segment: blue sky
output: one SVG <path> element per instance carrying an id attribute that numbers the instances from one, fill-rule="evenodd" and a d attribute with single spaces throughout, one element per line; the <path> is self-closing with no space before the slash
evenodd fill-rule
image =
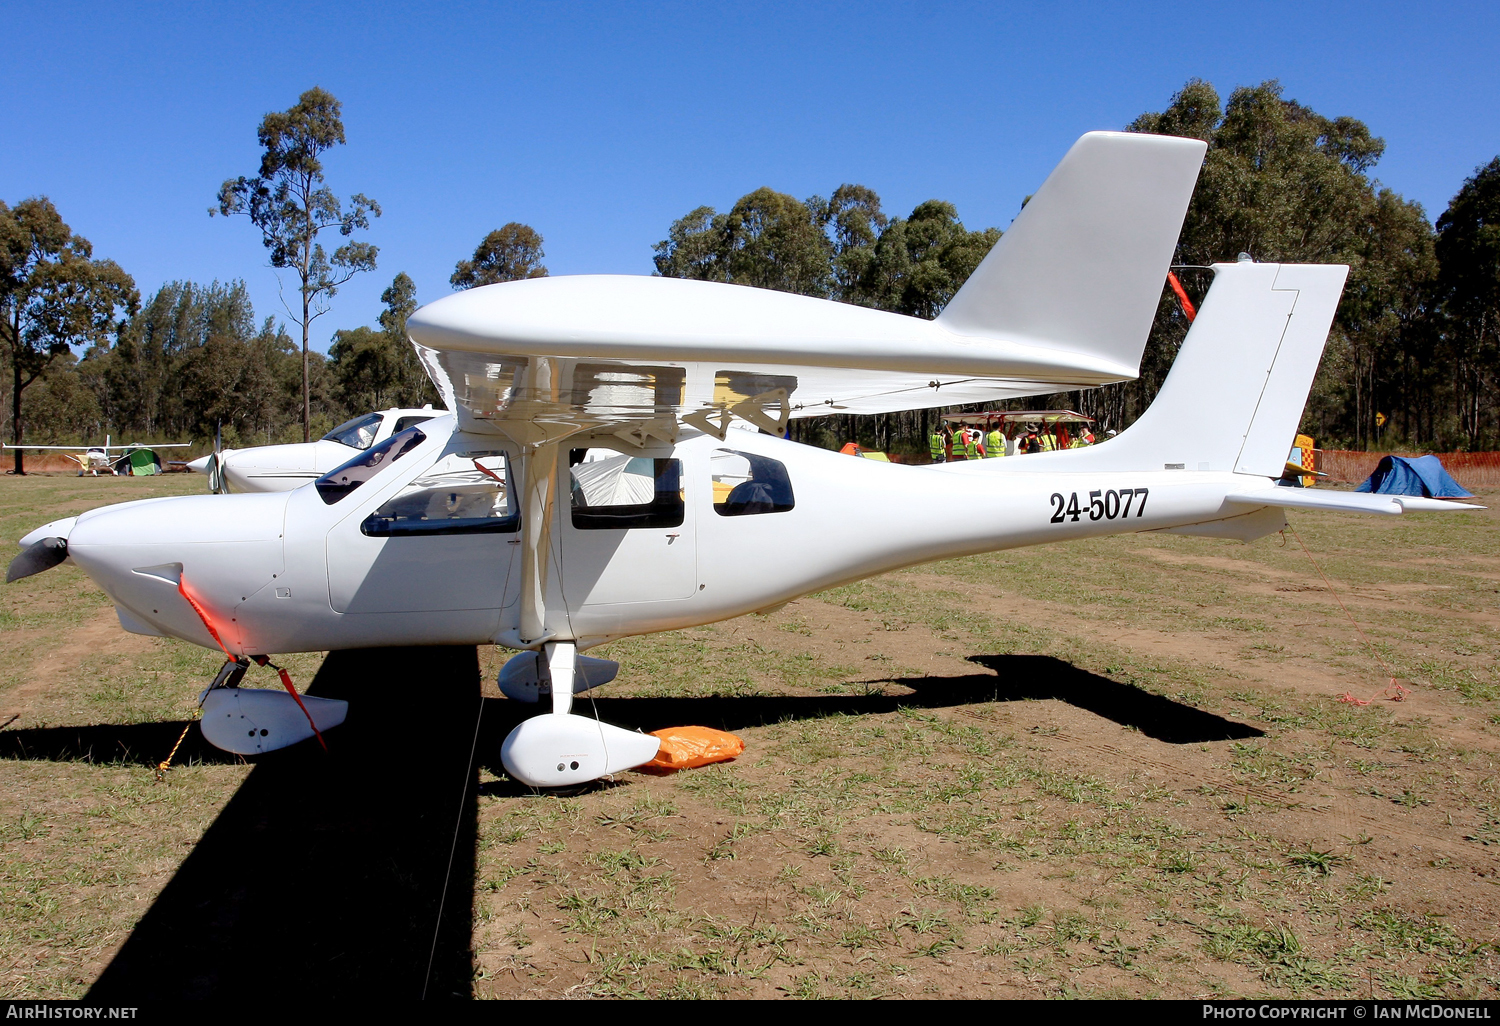
<path id="1" fill-rule="evenodd" d="M 171 279 L 247 281 L 258 314 L 286 317 L 257 232 L 247 220 L 207 216 L 221 181 L 257 168 L 256 125 L 316 83 L 343 101 L 348 144 L 326 159 L 328 182 L 342 196 L 364 191 L 385 209 L 366 237 L 380 247 L 379 269 L 348 284 L 314 327 L 313 343 L 324 350 L 334 329 L 374 323 L 381 293 L 398 270 L 413 276 L 422 302 L 447 294 L 453 266 L 493 227 L 521 220 L 543 233 L 551 273 L 651 273 L 651 248 L 673 220 L 702 203 L 722 209 L 761 184 L 804 198 L 855 181 L 877 190 L 892 215 L 933 197 L 954 201 L 968 227 L 1005 226 L 1077 136 L 1162 108 L 1189 77 L 1207 78 L 1226 96 L 1233 87 L 1279 78 L 1287 95 L 1324 114 L 1360 117 L 1389 145 L 1376 177 L 1437 216 L 1473 169 L 1500 153 L 1500 4 L 1000 4 L 888 3 L 359 5 L 355 4 L 7 4 L 0 199 L 48 194 L 72 227 L 135 276 L 144 295 Z"/>

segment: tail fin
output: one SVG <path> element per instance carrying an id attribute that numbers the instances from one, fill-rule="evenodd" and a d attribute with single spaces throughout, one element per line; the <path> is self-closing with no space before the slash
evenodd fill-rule
<path id="1" fill-rule="evenodd" d="M 1079 455 L 1079 468 L 1147 470 L 1174 469 L 1226 471 L 1269 477 L 1280 477 L 1311 387 L 1348 272 L 1344 265 L 1287 265 L 1244 263 L 1215 265 L 1216 277 L 1155 401 L 1133 426 L 1106 444 L 1062 455 Z"/>
<path id="2" fill-rule="evenodd" d="M 957 334 L 1001 338 L 1051 349 L 1093 354 L 1122 367 L 1138 368 L 1169 265 L 1206 148 L 1202 141 L 1146 134 L 1095 132 L 1080 137 L 937 319 L 938 324 Z"/>

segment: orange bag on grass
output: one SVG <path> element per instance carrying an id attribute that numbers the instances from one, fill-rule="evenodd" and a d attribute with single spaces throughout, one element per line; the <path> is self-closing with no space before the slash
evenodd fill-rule
<path id="1" fill-rule="evenodd" d="M 650 733 L 661 740 L 661 747 L 656 757 L 639 769 L 650 771 L 670 772 L 688 768 L 693 768 L 733 759 L 744 751 L 745 744 L 737 735 L 696 725 L 658 730 Z"/>

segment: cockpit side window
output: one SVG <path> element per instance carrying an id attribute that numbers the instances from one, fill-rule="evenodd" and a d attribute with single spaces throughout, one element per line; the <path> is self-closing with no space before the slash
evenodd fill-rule
<path id="1" fill-rule="evenodd" d="M 317 480 L 314 485 L 325 504 L 335 504 L 427 439 L 418 428 L 409 428 L 350 460 Z"/>
<path id="2" fill-rule="evenodd" d="M 487 451 L 448 454 L 416 478 L 362 522 L 361 530 L 366 536 L 381 537 L 494 533 L 513 533 L 518 530 L 520 517 L 513 508 L 506 456 L 502 453 Z"/>
<path id="3" fill-rule="evenodd" d="M 571 452 L 570 460 L 572 523 L 575 528 L 588 530 L 677 527 L 684 523 L 685 503 L 681 485 L 681 460 L 665 458 L 632 457 L 601 449 L 578 449 Z"/>
<path id="4" fill-rule="evenodd" d="M 794 498 L 791 483 L 784 464 L 776 460 L 761 456 L 727 449 L 718 449 L 711 455 L 710 464 L 715 512 L 722 516 L 738 516 L 785 512 L 794 509 Z"/>
<path id="5" fill-rule="evenodd" d="M 366 450 L 371 446 L 378 433 L 383 417 L 381 413 L 372 413 L 345 422 L 323 436 L 323 440 L 335 441 L 359 450 Z M 399 431 L 407 425 L 401 424 L 395 429 Z"/>

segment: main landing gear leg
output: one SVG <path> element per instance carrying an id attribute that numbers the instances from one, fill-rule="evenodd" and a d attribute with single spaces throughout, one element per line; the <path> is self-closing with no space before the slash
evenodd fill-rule
<path id="1" fill-rule="evenodd" d="M 502 763 L 512 777 L 532 787 L 552 787 L 576 785 L 647 763 L 656 756 L 660 743 L 658 738 L 571 713 L 577 660 L 576 647 L 572 641 L 548 642 L 544 647 L 547 670 L 551 678 L 552 712 L 530 718 L 513 729 L 502 745 Z"/>

